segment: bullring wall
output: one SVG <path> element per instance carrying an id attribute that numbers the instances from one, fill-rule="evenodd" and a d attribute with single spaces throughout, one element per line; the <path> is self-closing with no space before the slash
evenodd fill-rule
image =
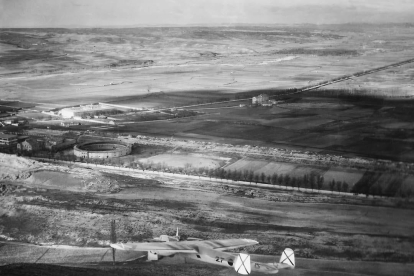
<path id="1" fill-rule="evenodd" d="M 120 142 L 110 141 L 106 142 L 101 141 L 97 142 L 89 142 L 81 144 L 74 147 L 74 155 L 79 158 L 98 159 L 102 159 L 118 157 L 127 155 L 131 153 L 131 146 L 128 144 Z"/>

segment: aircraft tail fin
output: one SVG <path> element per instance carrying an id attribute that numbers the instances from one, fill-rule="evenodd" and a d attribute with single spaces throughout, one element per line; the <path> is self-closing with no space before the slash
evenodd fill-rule
<path id="1" fill-rule="evenodd" d="M 280 268 L 294 268 L 295 266 L 295 259 L 294 252 L 292 249 L 288 248 L 286 248 L 283 252 L 280 258 L 279 264 Z"/>
<path id="2" fill-rule="evenodd" d="M 250 255 L 241 253 L 239 253 L 233 266 L 235 270 L 238 274 L 247 275 L 249 275 L 251 272 L 251 268 Z"/>

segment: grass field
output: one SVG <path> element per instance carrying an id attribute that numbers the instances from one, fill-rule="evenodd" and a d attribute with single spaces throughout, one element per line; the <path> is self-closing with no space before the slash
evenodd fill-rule
<path id="1" fill-rule="evenodd" d="M 162 154 L 153 156 L 143 159 L 139 159 L 139 162 L 151 164 L 160 164 L 161 166 L 175 168 L 195 168 L 193 169 L 201 168 L 205 168 L 212 169 L 219 167 L 223 161 L 216 159 L 206 157 L 202 157 L 194 155 L 189 154 L 185 155 L 175 154 Z"/>
<path id="2" fill-rule="evenodd" d="M 348 170 L 340 168 L 331 168 L 323 174 L 324 180 L 325 178 L 325 183 L 328 183 L 332 181 L 332 180 L 345 182 L 349 184 L 350 186 L 348 187 L 351 187 L 361 179 L 364 173 L 363 171 L 355 170 L 348 169 Z"/>

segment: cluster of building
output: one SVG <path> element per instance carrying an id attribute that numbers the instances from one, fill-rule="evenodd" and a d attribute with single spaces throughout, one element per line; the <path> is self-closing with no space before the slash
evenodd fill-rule
<path id="1" fill-rule="evenodd" d="M 18 139 L 17 135 L 13 135 L 2 133 L 0 133 L 0 147 L 3 148 L 9 148 L 17 145 L 18 141 Z"/>
<path id="2" fill-rule="evenodd" d="M 65 108 L 61 109 L 58 113 L 62 118 L 68 118 L 66 119 L 73 118 L 80 118 L 87 112 L 103 109 L 102 108 L 100 105 L 96 105 L 90 104 L 88 105 L 82 105 L 77 107 L 73 107 Z"/>
<path id="3" fill-rule="evenodd" d="M 66 131 L 62 130 L 40 129 L 32 129 L 24 132 L 24 134 L 8 133 L 0 132 L 0 151 L 11 153 L 19 153 L 50 152 L 54 153 L 73 148 L 73 153 L 75 157 L 82 159 L 104 159 L 124 156 L 130 154 L 132 149 L 131 143 L 125 142 L 120 139 L 109 138 L 104 140 L 92 141 L 82 143 L 77 145 L 77 140 L 76 138 L 80 133 Z"/>
<path id="4" fill-rule="evenodd" d="M 0 127 L 4 127 L 10 125 L 15 126 L 19 126 L 23 125 L 27 123 L 27 121 L 23 119 L 9 118 L 7 118 L 3 120 L 0 120 Z"/>
<path id="5" fill-rule="evenodd" d="M 52 136 L 42 136 L 38 135 L 34 136 L 20 135 L 0 133 L 0 149 L 6 149 L 9 151 L 25 152 L 44 151 L 52 151 L 54 152 L 66 149 L 75 146 L 76 140 L 72 138 L 68 138 Z"/>
<path id="6" fill-rule="evenodd" d="M 259 96 L 255 97 L 252 98 L 252 105 L 270 106 L 277 104 L 277 101 L 275 100 L 270 100 L 268 95 L 266 94 L 260 94 Z"/>
<path id="7" fill-rule="evenodd" d="M 53 113 L 53 115 L 58 115 L 65 119 L 80 119 L 85 118 L 89 119 L 93 118 L 98 119 L 107 119 L 106 113 L 111 114 L 116 114 L 120 112 L 113 107 L 98 103 L 100 104 L 90 104 L 64 108 L 58 111 L 53 112 L 54 111 L 48 111 Z"/>

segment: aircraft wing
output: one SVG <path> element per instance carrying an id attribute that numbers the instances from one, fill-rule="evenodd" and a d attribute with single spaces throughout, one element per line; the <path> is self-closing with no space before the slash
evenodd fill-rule
<path id="1" fill-rule="evenodd" d="M 197 253 L 196 249 L 190 245 L 186 244 L 182 244 L 179 242 L 150 242 L 146 243 L 126 243 L 110 244 L 111 247 L 119 250 L 128 251 L 166 251 L 178 253 Z"/>
<path id="2" fill-rule="evenodd" d="M 224 240 L 215 240 L 193 241 L 188 241 L 188 243 L 196 244 L 196 245 L 200 246 L 221 251 L 244 247 L 258 244 L 258 242 L 254 240 L 248 239 L 228 239 Z"/>
<path id="3" fill-rule="evenodd" d="M 78 263 L 89 263 L 112 262 L 112 248 L 86 247 L 81 247 L 61 245 L 45 245 L 47 246 L 13 242 L 0 242 L 0 265 L 4 264 L 19 263 L 53 263 L 58 264 L 65 263 L 69 263 L 73 264 Z M 117 253 L 116 260 L 122 262 L 132 261 L 146 256 L 147 252 L 130 252 L 126 251 Z"/>
<path id="4" fill-rule="evenodd" d="M 138 243 L 129 243 L 111 244 L 111 247 L 117 249 L 121 250 L 134 251 L 165 251 L 181 253 L 195 253 L 199 252 L 197 247 L 202 247 L 221 251 L 258 244 L 258 242 L 254 240 L 246 239 L 229 239 L 225 240 L 215 240 L 193 241 L 170 242 L 158 243 L 160 242 Z"/>

